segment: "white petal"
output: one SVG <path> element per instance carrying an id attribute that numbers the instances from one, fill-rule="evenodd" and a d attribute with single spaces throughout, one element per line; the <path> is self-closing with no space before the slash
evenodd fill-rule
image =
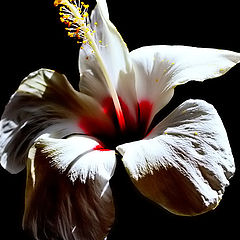
<path id="1" fill-rule="evenodd" d="M 12 173 L 16 173 L 20 171 L 24 168 L 29 148 L 30 148 L 36 138 L 45 132 L 50 133 L 56 138 L 60 138 L 72 133 L 93 133 L 109 131 L 113 125 L 103 112 L 101 107 L 95 100 L 90 97 L 75 91 L 64 76 L 53 71 L 45 69 L 40 70 L 32 73 L 24 79 L 16 92 L 12 97 L 6 107 L 0 123 L 0 153 L 2 166 Z"/>
<path id="2" fill-rule="evenodd" d="M 109 19 L 109 15 L 108 8 L 106 0 L 96 0 L 96 1 L 98 5 L 101 10 L 101 12 L 105 19 Z"/>
<path id="3" fill-rule="evenodd" d="M 240 54 L 231 51 L 202 48 L 198 48 L 182 46 L 149 46 L 147 47 L 143 47 L 135 50 L 130 53 L 134 67 L 136 76 L 136 85 L 138 101 L 140 103 L 144 101 L 147 101 L 153 104 L 151 118 L 170 101 L 174 93 L 174 89 L 177 85 L 184 84 L 190 80 L 203 81 L 210 78 L 214 78 L 222 75 L 228 71 L 232 67 L 240 61 Z"/>
<path id="4" fill-rule="evenodd" d="M 67 174 L 73 182 L 78 178 L 82 183 L 86 183 L 87 179 L 95 180 L 95 177 L 98 176 L 108 181 L 112 176 L 113 172 L 115 168 L 115 151 L 111 150 L 105 149 L 94 139 L 86 136 L 73 136 L 67 139 L 57 139 L 49 137 L 46 133 L 36 140 L 35 145 L 38 149 L 41 149 L 41 152 L 51 158 L 51 164 L 60 170 L 60 172 L 68 172 Z"/>
<path id="5" fill-rule="evenodd" d="M 125 73 L 129 71 L 131 66 L 129 55 L 129 52 L 121 36 L 115 27 L 111 22 L 108 17 L 106 1 L 102 0 L 101 1 L 97 1 L 98 3 L 91 15 L 91 26 L 94 31 L 95 29 L 94 37 L 102 58 L 111 80 L 116 88 L 119 79 L 119 75 L 121 71 L 125 72 Z M 81 75 L 82 73 L 83 75 L 85 71 L 92 70 L 98 65 L 97 59 L 95 59 L 94 55 L 90 46 L 87 44 L 82 46 L 85 48 L 80 50 L 80 64 L 79 66 Z M 81 87 L 81 81 L 80 84 Z"/>
<path id="6" fill-rule="evenodd" d="M 129 118 L 133 118 L 135 125 L 137 120 L 137 104 L 134 74 L 132 67 L 131 60 L 129 56 L 129 52 L 121 36 L 109 19 L 106 1 L 105 0 L 97 1 L 98 3 L 91 16 L 91 27 L 95 30 L 94 37 L 103 63 L 106 68 L 109 78 L 117 92 L 121 104 L 128 107 L 127 111 L 131 112 L 130 117 L 126 112 L 124 112 L 127 122 Z M 79 85 L 80 91 L 96 98 L 102 105 L 110 95 L 99 61 L 88 44 L 83 45 L 83 49 L 80 49 L 79 66 L 81 77 Z"/>
<path id="7" fill-rule="evenodd" d="M 175 214 L 186 215 L 194 215 L 202 213 L 212 209 L 216 207 L 221 199 L 225 189 L 229 184 L 229 178 L 231 178 L 235 170 L 234 162 L 227 135 L 221 120 L 213 106 L 201 100 L 188 100 L 181 105 L 166 118 L 143 140 L 137 142 L 129 143 L 120 146 L 116 149 L 123 155 L 123 162 L 133 181 L 139 190 L 146 196 L 164 207 Z"/>
<path id="8" fill-rule="evenodd" d="M 28 156 L 28 172 L 26 192 L 25 210 L 23 222 L 24 229 L 32 231 L 36 239 L 61 239 L 65 240 L 86 239 L 103 239 L 108 233 L 114 220 L 114 208 L 111 190 L 109 185 L 109 181 L 115 168 L 116 161 L 114 151 L 103 151 L 95 140 L 85 137 L 79 136 L 66 139 L 56 139 L 50 138 L 48 134 L 44 134 L 39 138 L 31 149 Z"/>

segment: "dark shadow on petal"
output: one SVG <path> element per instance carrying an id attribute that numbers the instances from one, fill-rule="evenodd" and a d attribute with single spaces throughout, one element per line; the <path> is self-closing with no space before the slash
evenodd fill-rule
<path id="1" fill-rule="evenodd" d="M 109 231 L 114 220 L 115 213 L 112 198 L 111 188 L 107 188 L 102 197 L 102 190 L 106 184 L 104 180 L 100 176 L 96 176 L 95 179 L 88 179 L 83 183 L 77 179 L 74 184 L 65 173 L 61 173 L 49 163 L 49 158 L 37 150 L 33 169 L 31 164 L 28 164 L 28 175 L 27 179 L 25 211 L 23 223 L 24 229 L 33 233 L 36 238 L 43 240 L 48 240 L 52 239 L 57 240 L 96 240 L 103 239 Z M 33 171 L 35 171 L 35 180 L 32 176 Z"/>
<path id="2" fill-rule="evenodd" d="M 73 160 L 72 161 L 68 166 L 66 169 L 66 173 L 68 173 L 74 165 L 76 162 L 77 164 L 77 161 L 85 155 L 95 150 L 93 149 L 89 149 L 91 150 L 88 150 L 79 155 Z"/>

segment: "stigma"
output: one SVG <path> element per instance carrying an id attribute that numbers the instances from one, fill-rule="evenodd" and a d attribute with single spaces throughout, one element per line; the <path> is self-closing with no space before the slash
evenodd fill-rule
<path id="1" fill-rule="evenodd" d="M 86 44 L 90 42 L 91 42 L 94 31 L 91 29 L 88 16 L 89 16 L 88 11 L 89 5 L 84 3 L 84 2 L 77 0 L 55 0 L 54 5 L 55 6 L 62 5 L 59 9 L 60 21 L 66 24 L 68 26 L 65 28 L 68 32 L 68 36 L 77 39 L 77 43 Z"/>

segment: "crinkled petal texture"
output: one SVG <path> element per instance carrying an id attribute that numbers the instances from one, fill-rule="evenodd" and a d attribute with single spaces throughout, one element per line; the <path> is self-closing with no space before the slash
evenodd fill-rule
<path id="1" fill-rule="evenodd" d="M 190 80 L 203 81 L 210 78 L 214 78 L 222 75 L 228 71 L 232 67 L 240 61 L 240 54 L 230 51 L 205 48 L 201 48 L 182 46 L 170 46 L 160 45 L 158 46 L 149 46 L 140 48 L 133 51 L 130 54 L 135 73 L 137 98 L 139 103 L 140 112 L 139 114 L 142 122 L 148 126 L 155 114 L 165 106 L 171 99 L 174 93 L 174 89 L 177 85 L 184 84 Z"/>
<path id="2" fill-rule="evenodd" d="M 47 133 L 38 138 L 28 155 L 28 172 L 26 192 L 26 205 L 23 223 L 24 228 L 32 231 L 36 239 L 46 240 L 51 239 L 76 240 L 80 239 L 85 240 L 103 240 L 109 231 L 114 220 L 115 213 L 109 181 L 115 169 L 115 152 L 103 148 L 93 139 L 83 136 L 76 136 L 65 139 L 57 139 L 51 138 Z"/>
<path id="3" fill-rule="evenodd" d="M 11 98 L 4 111 L 0 124 L 0 147 L 1 165 L 6 169 L 12 173 L 16 173 L 20 171 L 25 167 L 25 163 L 29 149 L 37 137 L 44 133 L 51 133 L 53 137 L 61 138 L 69 134 L 78 133 L 83 133 L 99 135 L 106 133 L 110 134 L 114 131 L 113 124 L 110 120 L 104 113 L 101 106 L 91 97 L 75 91 L 64 76 L 54 71 L 45 69 L 41 69 L 32 73 L 24 79 L 16 92 Z"/>
<path id="4" fill-rule="evenodd" d="M 140 141 L 124 144 L 117 147 L 117 150 L 123 155 L 123 162 L 132 180 L 141 193 L 152 200 L 156 202 L 171 212 L 181 215 L 195 215 L 203 213 L 216 207 L 221 199 L 224 192 L 225 188 L 229 184 L 228 180 L 233 174 L 235 170 L 234 162 L 225 129 L 219 116 L 213 106 L 201 100 L 188 100 L 175 109 L 172 113 L 156 126 L 146 138 Z"/>
<path id="5" fill-rule="evenodd" d="M 86 239 L 96 240 L 103 239 L 107 234 L 114 218 L 114 210 L 111 191 L 108 184 L 115 167 L 115 152 L 103 148 L 97 139 L 90 139 L 86 134 L 93 136 L 112 134 L 114 130 L 113 124 L 104 112 L 101 105 L 91 97 L 75 91 L 63 75 L 47 69 L 40 69 L 26 77 L 8 103 L 2 117 L 0 124 L 0 147 L 1 163 L 3 167 L 13 174 L 22 170 L 28 164 L 28 177 L 27 181 L 25 213 L 23 222 L 24 228 L 31 230 L 37 239 L 61 239 L 65 240 Z"/>

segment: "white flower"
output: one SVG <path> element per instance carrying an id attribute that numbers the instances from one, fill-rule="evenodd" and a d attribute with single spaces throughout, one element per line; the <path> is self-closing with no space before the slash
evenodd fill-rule
<path id="1" fill-rule="evenodd" d="M 55 5 L 61 5 L 60 9 L 61 21 L 66 23 L 69 36 L 77 38 L 81 43 L 79 62 L 80 75 L 79 92 L 74 90 L 64 75 L 48 69 L 41 69 L 32 73 L 22 81 L 18 89 L 7 104 L 0 123 L 0 145 L 1 165 L 11 173 L 18 173 L 27 165 L 26 203 L 23 223 L 24 227 L 32 231 L 36 239 L 62 239 L 66 240 L 83 239 L 105 239 L 114 221 L 114 206 L 109 182 L 114 172 L 116 164 L 116 154 L 120 155 L 127 171 L 134 184 L 142 194 L 175 214 L 184 215 L 197 215 L 215 208 L 221 199 L 225 189 L 234 173 L 235 167 L 233 158 L 225 129 L 217 112 L 213 106 L 202 100 L 186 100 L 162 121 L 155 125 L 151 124 L 154 117 L 173 97 L 175 87 L 192 80 L 199 81 L 220 76 L 240 61 L 240 54 L 231 51 L 181 46 L 147 46 L 130 52 L 114 25 L 110 22 L 106 0 L 97 0 L 97 6 L 92 12 L 90 20 L 87 11 L 89 6 L 76 0 L 56 0 Z"/>

